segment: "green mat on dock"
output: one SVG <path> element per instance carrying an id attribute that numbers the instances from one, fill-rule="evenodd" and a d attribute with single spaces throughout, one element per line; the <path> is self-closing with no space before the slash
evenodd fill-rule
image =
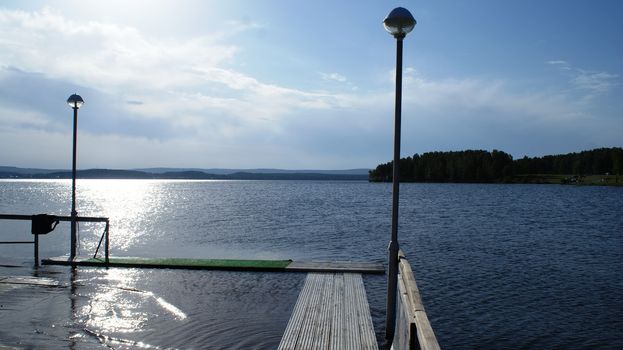
<path id="1" fill-rule="evenodd" d="M 118 265 L 139 266 L 184 267 L 211 268 L 246 268 L 269 269 L 282 269 L 288 266 L 292 262 L 289 260 L 248 260 L 226 259 L 197 259 L 175 258 L 115 258 L 111 257 L 109 260 L 110 264 Z M 104 258 L 91 258 L 83 261 L 87 263 L 104 263 Z"/>
<path id="2" fill-rule="evenodd" d="M 78 266 L 99 267 L 146 268 L 180 269 L 203 270 L 253 271 L 262 272 L 333 272 L 374 273 L 385 274 L 383 264 L 377 263 L 344 261 L 324 262 L 303 261 L 295 262 L 291 260 L 256 260 L 234 259 L 200 259 L 178 258 L 152 258 L 130 257 L 110 257 L 109 264 L 102 258 L 79 257 L 72 259 L 66 256 L 42 259 L 42 265 Z"/>

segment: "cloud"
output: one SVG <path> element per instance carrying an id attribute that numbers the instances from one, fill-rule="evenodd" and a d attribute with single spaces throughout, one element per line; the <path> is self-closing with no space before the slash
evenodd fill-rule
<path id="1" fill-rule="evenodd" d="M 228 29 L 228 35 L 232 35 L 232 34 L 244 32 L 250 30 L 261 29 L 266 27 L 265 24 L 249 20 L 227 20 L 225 22 Z"/>
<path id="2" fill-rule="evenodd" d="M 623 125 L 615 118 L 609 118 L 594 104 L 576 98 L 574 94 L 565 90 L 545 89 L 535 89 L 530 86 L 521 86 L 512 81 L 502 79 L 466 78 L 431 79 L 413 69 L 405 69 L 403 83 L 403 149 L 419 152 L 441 150 L 457 150 L 469 148 L 501 149 L 517 156 L 528 154 L 546 154 L 548 149 L 553 149 L 557 152 L 577 151 L 579 147 L 589 148 L 598 145 L 615 145 L 619 143 L 614 132 L 623 132 Z M 389 72 L 388 79 L 393 79 L 394 72 Z"/>
<path id="3" fill-rule="evenodd" d="M 560 69 L 565 70 L 571 70 L 570 66 L 567 61 L 563 60 L 551 60 L 546 62 L 546 63 L 554 66 L 556 66 Z"/>
<path id="4" fill-rule="evenodd" d="M 606 93 L 619 84 L 618 79 L 620 75 L 604 72 L 600 72 L 580 70 L 578 68 L 576 76 L 572 79 L 572 83 L 577 87 L 581 89 L 587 90 L 594 93 Z"/>
<path id="5" fill-rule="evenodd" d="M 546 63 L 556 67 L 569 77 L 569 81 L 574 88 L 588 92 L 588 95 L 584 98 L 591 98 L 597 95 L 606 93 L 610 91 L 615 87 L 619 85 L 619 75 L 603 71 L 587 70 L 575 67 L 566 61 L 562 60 L 551 60 Z"/>
<path id="6" fill-rule="evenodd" d="M 71 130 L 70 112 L 64 101 L 70 93 L 79 92 L 86 101 L 80 112 L 79 133 L 81 167 L 181 166 L 347 168 L 372 166 L 389 158 L 393 128 L 394 99 L 393 82 L 396 72 L 385 69 L 378 73 L 388 78 L 382 88 L 356 89 L 345 75 L 335 72 L 318 72 L 330 92 L 269 83 L 239 69 L 238 54 L 245 49 L 235 45 L 221 33 L 209 33 L 203 36 L 167 38 L 153 37 L 132 27 L 94 21 L 73 21 L 53 10 L 27 12 L 0 9 L 0 149 L 12 150 L 0 155 L 0 163 L 28 166 L 65 167 Z M 599 126 L 610 132 L 605 138 L 612 139 L 622 127 L 608 122 L 600 123 L 587 105 L 582 105 L 563 91 L 535 91 L 529 87 L 517 87 L 507 80 L 464 77 L 445 79 L 430 78 L 413 67 L 405 67 L 403 83 L 403 148 L 407 153 L 431 150 L 464 148 L 468 145 L 514 150 L 504 145 L 516 145 L 538 133 L 546 139 L 554 132 L 594 140 L 605 134 L 598 130 L 585 131 L 587 124 Z M 605 72 L 580 71 L 561 59 L 546 62 L 568 74 L 576 89 L 603 93 L 617 84 L 618 76 Z M 239 26 L 243 30 L 262 27 L 254 22 Z"/>
<path id="7" fill-rule="evenodd" d="M 39 111 L 18 109 L 14 107 L 0 106 L 0 113 L 2 124 L 0 128 L 6 127 L 6 125 L 15 125 L 21 128 L 34 128 L 38 129 L 47 127 L 50 123 L 49 119 Z"/>
<path id="8" fill-rule="evenodd" d="M 32 72 L 42 72 L 50 77 L 66 79 L 80 85 L 96 86 L 100 89 L 109 91 L 118 88 L 143 88 L 162 89 L 186 86 L 195 80 L 191 70 L 195 67 L 215 65 L 231 59 L 237 49 L 232 46 L 216 44 L 209 37 L 200 37 L 182 41 L 174 40 L 158 40 L 144 36 L 134 28 L 98 22 L 74 22 L 49 9 L 36 12 L 29 12 L 10 10 L 0 10 L 0 43 L 3 48 L 0 52 L 0 62 L 8 62 L 22 70 Z"/>
<path id="9" fill-rule="evenodd" d="M 0 10 L 0 66 L 30 75 L 40 75 L 39 81 L 62 81 L 70 85 L 89 87 L 109 96 L 107 100 L 114 102 L 115 98 L 122 101 L 118 109 L 124 110 L 133 118 L 151 119 L 170 124 L 172 130 L 205 127 L 217 127 L 216 132 L 230 132 L 234 129 L 255 126 L 259 123 L 273 122 L 272 130 L 278 130 L 278 121 L 304 110 L 323 110 L 343 107 L 349 100 L 323 92 L 313 92 L 263 83 L 252 77 L 229 68 L 239 49 L 231 44 L 224 45 L 218 42 L 218 33 L 200 37 L 164 40 L 148 37 L 134 28 L 99 22 L 78 22 L 69 20 L 59 13 L 49 9 L 32 12 Z M 262 27 L 253 21 L 235 26 L 241 30 Z M 339 80 L 340 75 L 331 75 Z"/>
<path id="10" fill-rule="evenodd" d="M 336 73 L 326 73 L 320 72 L 320 74 L 323 80 L 330 81 L 334 81 L 338 82 L 343 83 L 347 82 L 347 78 L 344 76 L 340 74 Z"/>
<path id="11" fill-rule="evenodd" d="M 49 78 L 69 81 L 77 85 L 88 86 L 109 93 L 123 93 L 127 95 L 126 101 L 140 101 L 144 104 L 162 102 L 162 98 L 169 99 L 182 98 L 191 94 L 217 96 L 213 101 L 226 101 L 231 104 L 233 96 L 246 106 L 262 98 L 264 107 L 273 104 L 275 116 L 283 111 L 280 106 L 287 105 L 321 109 L 335 104 L 337 99 L 325 93 L 309 92 L 263 83 L 247 75 L 228 68 L 238 51 L 238 47 L 216 43 L 211 36 L 182 39 L 160 40 L 147 37 L 134 28 L 96 22 L 74 22 L 51 10 L 45 9 L 38 12 L 0 10 L 0 41 L 4 48 L 0 50 L 0 62 L 7 66 L 13 66 L 24 72 L 40 72 Z M 340 74 L 332 73 L 326 77 L 338 81 L 346 81 Z M 180 100 L 169 100 L 170 104 L 179 103 L 178 108 L 183 105 Z M 246 26 L 256 28 L 258 24 L 250 23 Z M 266 108 L 265 114 L 271 114 Z"/>
<path id="12" fill-rule="evenodd" d="M 481 119 L 489 116 L 499 121 L 502 116 L 505 123 L 516 122 L 520 119 L 529 116 L 534 120 L 545 121 L 554 121 L 567 118 L 575 115 L 575 107 L 571 105 L 565 96 L 548 92 L 527 92 L 514 88 L 507 82 L 501 79 L 494 80 L 490 79 L 469 78 L 461 79 L 429 79 L 419 74 L 413 69 L 406 69 L 403 81 L 403 98 L 406 103 L 412 104 L 414 109 L 427 111 L 432 114 L 442 116 L 453 116 L 479 113 Z"/>

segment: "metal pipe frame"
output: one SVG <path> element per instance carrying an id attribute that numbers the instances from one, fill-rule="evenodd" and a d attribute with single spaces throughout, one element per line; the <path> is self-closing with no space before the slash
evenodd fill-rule
<path id="1" fill-rule="evenodd" d="M 66 216 L 55 216 L 57 221 L 71 222 L 73 225 L 77 222 L 106 222 L 105 231 L 105 235 L 106 239 L 105 244 L 105 255 L 106 263 L 109 263 L 109 218 L 101 217 L 88 217 Z M 39 266 L 39 235 L 36 233 L 33 241 L 0 241 L 0 244 L 34 244 L 34 254 L 35 266 Z M 0 220 L 17 220 L 32 221 L 34 216 L 34 215 L 4 214 L 0 214 Z M 75 251 L 74 255 L 71 259 L 75 258 Z"/>

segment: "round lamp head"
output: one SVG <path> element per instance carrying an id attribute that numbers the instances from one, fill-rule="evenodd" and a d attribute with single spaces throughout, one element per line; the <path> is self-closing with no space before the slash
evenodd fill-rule
<path id="1" fill-rule="evenodd" d="M 397 7 L 390 12 L 383 22 L 385 29 L 396 38 L 402 38 L 413 29 L 416 24 L 416 21 L 410 12 L 406 9 L 401 7 Z"/>
<path id="2" fill-rule="evenodd" d="M 81 107 L 84 103 L 83 99 L 79 95 L 75 94 L 73 94 L 68 98 L 67 103 L 70 107 L 77 109 Z"/>

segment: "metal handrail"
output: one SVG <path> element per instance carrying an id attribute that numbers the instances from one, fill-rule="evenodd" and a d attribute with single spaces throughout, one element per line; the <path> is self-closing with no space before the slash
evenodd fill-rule
<path id="1" fill-rule="evenodd" d="M 105 260 L 107 264 L 109 261 L 109 218 L 103 217 L 75 217 L 76 222 L 102 222 L 106 223 L 104 232 L 96 250 L 95 255 L 99 249 L 102 240 L 105 236 Z M 2 241 L 0 244 L 34 244 L 34 254 L 35 266 L 39 266 L 39 234 L 34 233 L 34 241 Z M 36 215 L 7 214 L 0 214 L 0 220 L 17 220 L 32 221 Z M 55 221 L 72 222 L 72 217 L 70 216 L 54 216 Z"/>

